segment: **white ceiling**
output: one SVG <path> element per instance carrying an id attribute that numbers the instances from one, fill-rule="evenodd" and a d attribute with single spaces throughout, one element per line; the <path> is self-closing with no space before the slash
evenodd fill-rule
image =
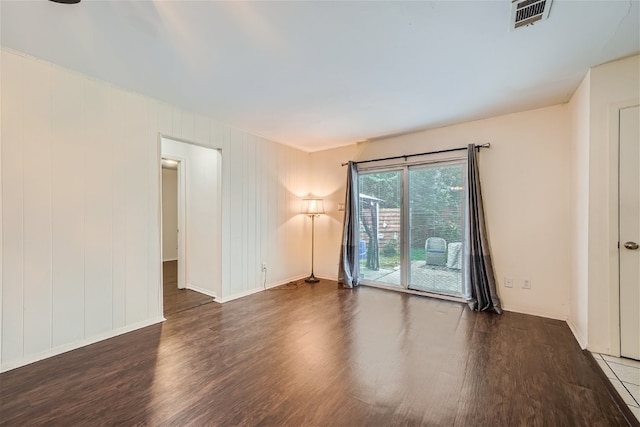
<path id="1" fill-rule="evenodd" d="M 640 1 L 554 1 L 548 20 L 510 32 L 511 1 L 425 1 L 421 2 L 343 1 L 224 2 L 202 1 L 110 1 L 84 0 L 78 5 L 63 5 L 45 1 L 0 1 L 2 45 L 213 118 L 246 131 L 310 151 L 357 142 L 363 140 L 567 102 L 589 67 L 640 52 Z"/>

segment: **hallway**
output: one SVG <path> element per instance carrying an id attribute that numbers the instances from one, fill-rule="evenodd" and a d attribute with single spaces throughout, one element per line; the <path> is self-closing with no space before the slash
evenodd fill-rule
<path id="1" fill-rule="evenodd" d="M 206 304 L 212 303 L 215 300 L 211 297 L 189 289 L 179 289 L 177 286 L 177 261 L 167 261 L 163 263 L 163 308 L 165 319 L 180 312 L 187 310 Z"/>

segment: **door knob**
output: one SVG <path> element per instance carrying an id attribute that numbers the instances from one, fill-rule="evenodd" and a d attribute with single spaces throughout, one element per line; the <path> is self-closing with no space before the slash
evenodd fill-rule
<path id="1" fill-rule="evenodd" d="M 631 241 L 624 243 L 624 247 L 627 249 L 633 250 L 637 250 L 640 246 L 635 242 L 629 242 Z"/>

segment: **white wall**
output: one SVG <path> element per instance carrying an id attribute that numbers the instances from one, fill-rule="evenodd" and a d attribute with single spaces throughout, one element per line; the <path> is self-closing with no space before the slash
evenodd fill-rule
<path id="1" fill-rule="evenodd" d="M 177 260 L 178 255 L 177 251 L 178 241 L 178 235 L 177 231 L 178 227 L 177 175 L 177 170 L 174 169 L 162 168 L 162 245 L 163 261 Z"/>
<path id="2" fill-rule="evenodd" d="M 619 354 L 619 300 L 618 263 L 618 185 L 618 143 L 617 136 L 618 122 L 617 111 L 621 106 L 636 105 L 640 102 L 640 55 L 593 67 L 590 73 L 589 184 L 588 253 L 588 346 L 589 350 L 610 354 Z"/>
<path id="3" fill-rule="evenodd" d="M 162 320 L 160 308 L 160 179 L 159 134 L 221 149 L 223 158 L 222 179 L 222 266 L 222 298 L 226 300 L 260 290 L 262 283 L 260 261 L 268 263 L 267 286 L 303 276 L 308 272 L 308 236 L 299 211 L 298 197 L 309 193 L 309 154 L 235 130 L 209 119 L 112 86 L 13 51 L 2 49 L 1 96 L 2 100 L 2 321 L 1 370 L 5 370 L 107 337 Z"/>
<path id="4" fill-rule="evenodd" d="M 161 142 L 161 156 L 181 161 L 179 169 L 182 182 L 181 187 L 184 199 L 184 214 L 185 222 L 180 231 L 184 237 L 184 253 L 179 257 L 183 264 L 178 270 L 178 275 L 184 268 L 186 287 L 215 297 L 221 297 L 221 249 L 222 238 L 221 221 L 221 156 L 218 150 L 172 140 L 162 137 Z"/>
<path id="5" fill-rule="evenodd" d="M 328 197 L 327 205 L 337 210 L 337 204 L 344 201 L 345 170 L 339 166 L 341 162 L 423 152 L 465 146 L 469 143 L 491 142 L 491 149 L 480 151 L 479 164 L 487 224 L 499 290 L 505 309 L 566 320 L 568 314 L 571 241 L 570 192 L 569 188 L 570 142 L 569 110 L 565 105 L 545 108 L 359 144 L 348 147 L 312 153 L 314 192 Z M 319 276 L 336 278 L 342 215 L 333 210 L 318 222 L 319 244 L 317 270 Z M 516 286 L 510 289 L 502 286 L 505 275 L 516 279 Z M 519 287 L 524 278 L 532 279 L 532 290 L 524 290 Z"/>
<path id="6" fill-rule="evenodd" d="M 589 262 L 588 258 L 589 234 L 589 166 L 590 106 L 590 73 L 589 71 L 568 104 L 571 116 L 571 152 L 570 161 L 571 179 L 570 183 L 571 193 L 570 199 L 571 205 L 571 236 L 570 240 L 573 244 L 571 265 L 570 308 L 567 321 L 582 348 L 586 348 L 588 339 L 588 270 Z"/>

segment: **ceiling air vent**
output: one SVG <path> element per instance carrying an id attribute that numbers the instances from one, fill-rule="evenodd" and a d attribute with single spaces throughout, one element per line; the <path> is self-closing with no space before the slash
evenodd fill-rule
<path id="1" fill-rule="evenodd" d="M 538 21 L 544 20 L 548 17 L 552 1 L 553 0 L 512 0 L 511 29 L 513 30 L 522 27 L 530 25 Z"/>

